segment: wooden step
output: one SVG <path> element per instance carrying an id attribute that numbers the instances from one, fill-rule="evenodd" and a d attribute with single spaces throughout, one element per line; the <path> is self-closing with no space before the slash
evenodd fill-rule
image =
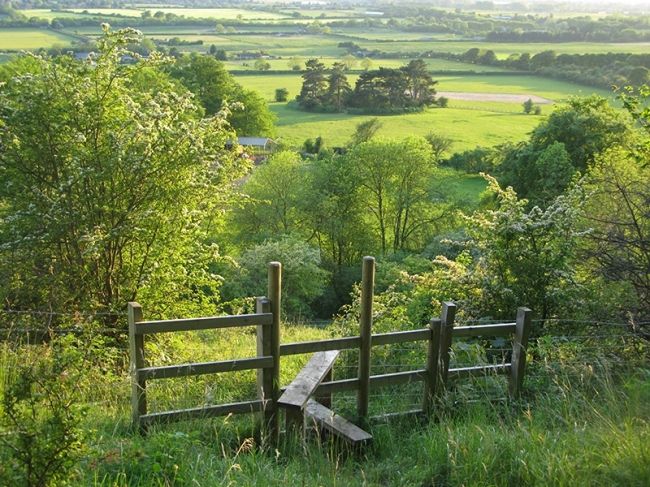
<path id="1" fill-rule="evenodd" d="M 307 402 L 305 414 L 308 419 L 313 421 L 321 428 L 331 433 L 355 446 L 361 446 L 369 443 L 372 439 L 372 435 L 357 426 L 341 416 L 336 414 L 331 410 L 312 399 Z"/>
<path id="2" fill-rule="evenodd" d="M 318 387 L 328 374 L 341 351 L 335 350 L 336 351 L 316 352 L 309 361 L 297 375 L 278 400 L 278 404 L 282 407 L 294 410 L 303 410 L 309 399 L 315 392 Z"/>

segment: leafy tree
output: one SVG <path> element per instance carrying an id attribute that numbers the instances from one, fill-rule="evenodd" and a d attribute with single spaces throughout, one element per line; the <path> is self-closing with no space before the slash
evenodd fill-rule
<path id="1" fill-rule="evenodd" d="M 584 248 L 585 256 L 596 264 L 593 269 L 595 274 L 611 282 L 628 283 L 632 286 L 637 303 L 635 310 L 630 310 L 635 318 L 646 320 L 650 317 L 650 168 L 647 163 L 650 156 L 650 144 L 628 147 L 613 147 L 600 154 L 586 176 L 586 187 L 589 197 L 584 217 L 586 227 L 590 230 L 585 234 L 588 245 Z"/>
<path id="2" fill-rule="evenodd" d="M 372 216 L 376 233 L 379 238 L 379 249 L 384 256 L 390 249 L 395 252 L 406 249 L 421 235 L 429 233 L 440 216 L 433 212 L 429 190 L 435 167 L 430 146 L 424 139 L 411 137 L 401 141 L 375 140 L 363 143 L 353 148 L 349 155 L 351 167 L 360 183 L 364 203 Z"/>
<path id="3" fill-rule="evenodd" d="M 573 174 L 578 172 L 584 173 L 593 162 L 597 154 L 609 147 L 623 143 L 630 138 L 632 133 L 629 119 L 609 105 L 607 101 L 600 97 L 579 98 L 571 99 L 567 105 L 556 110 L 534 130 L 528 142 L 520 144 L 506 151 L 503 162 L 500 167 L 502 184 L 513 186 L 519 196 L 528 198 L 532 204 L 542 204 L 550 201 L 567 187 L 571 177 L 567 160 L 571 165 Z M 541 180 L 545 174 L 552 179 L 547 183 Z M 557 159 L 550 164 L 548 154 Z M 545 162 L 538 162 L 541 158 L 546 158 Z M 561 177 L 562 182 L 556 178 Z"/>
<path id="4" fill-rule="evenodd" d="M 351 92 L 351 88 L 344 73 L 345 66 L 341 63 L 334 63 L 333 67 L 327 80 L 328 85 L 327 92 L 327 98 L 330 104 L 339 112 L 343 109 L 344 103 Z"/>
<path id="5" fill-rule="evenodd" d="M 473 286 L 481 290 L 483 313 L 487 313 L 496 318 L 504 318 L 511 315 L 518 306 L 528 306 L 544 320 L 557 314 L 579 291 L 576 268 L 573 264 L 579 235 L 576 224 L 581 213 L 581 192 L 577 190 L 565 196 L 560 196 L 545 211 L 537 207 L 527 210 L 527 201 L 518 199 L 512 188 L 502 189 L 494 178 L 488 177 L 489 189 L 496 197 L 496 209 L 478 212 L 468 218 L 467 228 L 477 259 L 468 278 L 474 281 Z"/>
<path id="6" fill-rule="evenodd" d="M 372 60 L 367 57 L 364 57 L 360 62 L 360 64 L 362 68 L 364 71 L 368 71 L 373 65 L 374 64 Z"/>
<path id="7" fill-rule="evenodd" d="M 211 56 L 194 54 L 183 56 L 170 68 L 170 74 L 177 79 L 196 96 L 209 115 L 218 114 L 226 103 L 239 103 L 232 107 L 233 113 L 231 120 L 231 124 L 238 134 L 255 136 L 268 135 L 274 135 L 274 117 L 263 98 L 254 91 L 243 89 L 221 63 Z"/>
<path id="8" fill-rule="evenodd" d="M 358 61 L 356 57 L 350 54 L 346 54 L 342 59 L 346 71 L 352 70 L 358 63 Z"/>
<path id="9" fill-rule="evenodd" d="M 293 70 L 294 71 L 299 71 L 302 69 L 303 59 L 297 56 L 294 56 L 290 58 L 287 64 L 289 68 Z"/>
<path id="10" fill-rule="evenodd" d="M 288 90 L 285 88 L 279 88 L 275 90 L 275 101 L 278 102 L 286 102 L 288 98 Z"/>
<path id="11" fill-rule="evenodd" d="M 374 117 L 358 124 L 357 125 L 351 139 L 350 145 L 354 146 L 370 140 L 374 137 L 383 124 L 380 122 L 378 118 Z"/>
<path id="12" fill-rule="evenodd" d="M 243 253 L 239 261 L 241 268 L 241 273 L 239 277 L 232 277 L 241 282 L 240 288 L 245 290 L 245 295 L 266 295 L 266 272 L 268 261 L 280 261 L 283 266 L 282 286 L 283 292 L 282 307 L 289 319 L 299 320 L 305 317 L 310 317 L 312 313 L 310 305 L 323 293 L 329 277 L 328 273 L 320 267 L 321 261 L 318 250 L 299 240 L 288 237 L 275 241 L 268 241 L 255 246 Z"/>
<path id="13" fill-rule="evenodd" d="M 441 160 L 444 154 L 449 151 L 453 144 L 453 140 L 442 135 L 434 132 L 429 132 L 425 137 L 430 146 L 433 153 L 434 160 L 437 162 Z"/>
<path id="14" fill-rule="evenodd" d="M 437 82 L 433 80 L 429 73 L 426 63 L 420 59 L 409 61 L 409 64 L 401 69 L 406 75 L 408 80 L 408 91 L 411 99 L 417 106 L 429 105 L 434 102 L 436 92 L 433 87 Z"/>
<path id="15" fill-rule="evenodd" d="M 264 98 L 255 90 L 248 90 L 241 88 L 237 88 L 233 94 L 233 98 L 237 101 L 232 106 L 232 112 L 229 118 L 230 125 L 236 130 L 238 135 L 245 136 L 272 136 L 275 132 L 275 126 L 276 116 L 269 108 Z"/>
<path id="16" fill-rule="evenodd" d="M 238 226 L 240 242 L 252 241 L 261 242 L 267 239 L 276 239 L 284 235 L 300 233 L 302 228 L 302 215 L 300 211 L 303 196 L 309 186 L 306 169 L 297 153 L 286 151 L 273 153 L 264 165 L 260 166 L 253 172 L 244 185 L 242 190 L 246 197 L 242 207 L 236 210 L 233 216 Z"/>
<path id="17" fill-rule="evenodd" d="M 257 59 L 254 64 L 254 69 L 260 71 L 266 71 L 270 70 L 271 66 L 269 62 L 263 59 Z"/>
<path id="18" fill-rule="evenodd" d="M 303 82 L 301 91 L 297 98 L 300 106 L 308 110 L 311 110 L 321 106 L 327 94 L 327 83 L 325 75 L 325 65 L 316 59 L 311 59 L 306 62 L 306 71 L 302 74 Z"/>
<path id="19" fill-rule="evenodd" d="M 208 278 L 206 262 L 215 255 L 215 249 L 204 244 L 210 221 L 229 183 L 243 174 L 244 166 L 224 147 L 233 136 L 222 115 L 202 119 L 202 110 L 193 103 L 191 94 L 181 89 L 158 70 L 159 59 L 155 56 L 132 65 L 120 64 L 126 45 L 137 41 L 137 34 L 132 29 L 113 33 L 107 30 L 98 43 L 98 54 L 91 60 L 80 62 L 71 57 L 34 58 L 35 69 L 11 79 L 3 89 L 0 104 L 1 121 L 0 194 L 2 205 L 0 220 L 0 269 L 4 283 L 2 300 L 10 306 L 43 309 L 97 309 L 122 312 L 127 301 L 141 297 L 152 311 L 166 309 L 184 298 L 198 304 L 217 296 L 216 284 Z M 193 287 L 192 296 L 183 294 Z"/>
<path id="20" fill-rule="evenodd" d="M 534 103 L 530 97 L 529 99 L 524 102 L 523 105 L 523 110 L 525 114 L 530 114 L 533 110 L 534 107 Z"/>

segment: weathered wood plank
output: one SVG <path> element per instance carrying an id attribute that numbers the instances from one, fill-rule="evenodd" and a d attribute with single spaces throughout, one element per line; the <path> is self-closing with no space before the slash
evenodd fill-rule
<path id="1" fill-rule="evenodd" d="M 143 427 L 141 421 L 141 417 L 146 414 L 147 409 L 146 392 L 146 379 L 139 377 L 139 370 L 145 367 L 144 344 L 144 337 L 136 333 L 137 324 L 143 320 L 143 314 L 141 306 L 135 302 L 129 302 L 127 307 L 128 311 L 129 337 L 130 363 L 130 371 L 132 387 L 131 399 L 132 407 L 132 424 L 143 432 Z"/>
<path id="2" fill-rule="evenodd" d="M 440 345 L 440 339 L 442 324 L 440 319 L 431 319 L 429 328 L 430 336 L 427 346 L 427 362 L 426 366 L 427 372 L 424 389 L 423 408 L 427 414 L 431 412 L 433 408 L 435 395 L 440 381 L 439 359 Z"/>
<path id="3" fill-rule="evenodd" d="M 520 396 L 523 382 L 526 365 L 526 355 L 531 325 L 532 312 L 529 308 L 521 307 L 517 310 L 516 325 L 516 330 L 513 342 L 512 363 L 511 374 L 509 386 L 509 392 L 512 397 L 516 398 Z"/>
<path id="4" fill-rule="evenodd" d="M 453 328 L 453 336 L 458 337 L 492 336 L 508 336 L 515 332 L 516 328 L 516 323 L 504 323 L 500 324 L 494 324 L 470 326 L 464 326 Z"/>
<path id="5" fill-rule="evenodd" d="M 152 367 L 139 369 L 138 374 L 139 378 L 147 380 L 152 379 L 159 379 L 181 377 L 206 374 L 238 371 L 272 367 L 274 362 L 273 357 L 269 356 L 262 356 L 262 357 L 200 363 L 183 364 L 170 366 Z"/>
<path id="6" fill-rule="evenodd" d="M 305 406 L 310 397 L 314 394 L 316 390 L 331 369 L 341 351 L 329 351 L 316 353 L 297 375 L 278 400 L 278 404 L 283 407 L 302 410 Z"/>
<path id="7" fill-rule="evenodd" d="M 267 290 L 272 316 L 270 335 L 269 342 L 271 355 L 274 359 L 274 365 L 272 371 L 272 387 L 270 400 L 271 402 L 269 420 L 265 425 L 270 433 L 270 439 L 272 444 L 277 444 L 280 433 L 280 426 L 277 402 L 280 396 L 280 345 L 281 335 L 280 331 L 281 323 L 282 274 L 282 266 L 280 262 L 270 262 L 268 266 L 267 279 Z"/>
<path id="8" fill-rule="evenodd" d="M 207 317 L 183 319 L 150 321 L 137 323 L 135 330 L 137 335 L 172 332 L 189 331 L 235 327 L 242 327 L 258 325 L 270 325 L 274 322 L 272 313 L 256 314 L 258 313 L 232 316 Z"/>
<path id="9" fill-rule="evenodd" d="M 428 374 L 426 369 L 420 369 L 416 370 L 370 376 L 370 388 L 374 389 L 391 385 L 397 385 L 426 380 Z"/>
<path id="10" fill-rule="evenodd" d="M 307 353 L 327 351 L 335 350 L 354 349 L 359 348 L 360 342 L 360 337 L 345 337 L 343 338 L 328 339 L 324 340 L 299 342 L 284 344 L 280 345 L 280 355 L 283 356 Z"/>
<path id="11" fill-rule="evenodd" d="M 372 346 L 377 346 L 409 342 L 430 340 L 431 330 L 428 328 L 421 329 L 402 331 L 388 333 L 376 334 L 372 334 Z"/>
<path id="12" fill-rule="evenodd" d="M 258 412 L 264 410 L 265 401 L 259 400 L 249 401 L 188 409 L 156 413 L 147 414 L 140 417 L 141 422 L 145 425 L 149 425 L 157 423 L 171 422 L 180 420 L 215 417 L 231 414 Z"/>
<path id="13" fill-rule="evenodd" d="M 419 369 L 417 370 L 371 376 L 369 379 L 369 385 L 370 389 L 374 389 L 390 385 L 396 385 L 425 380 L 428 376 L 427 369 Z M 344 379 L 320 384 L 316 390 L 316 394 L 328 394 L 340 392 L 359 390 L 359 380 L 354 378 L 352 379 Z"/>
<path id="14" fill-rule="evenodd" d="M 308 401 L 305 411 L 308 420 L 312 420 L 321 428 L 345 440 L 354 446 L 359 446 L 372 441 L 372 435 L 360 428 L 341 416 L 338 415 L 326 407 L 312 399 Z"/>
<path id="15" fill-rule="evenodd" d="M 448 373 L 448 379 L 458 379 L 495 374 L 508 374 L 511 370 L 511 364 L 501 364 L 482 366 L 477 366 L 458 368 L 450 369 Z"/>
<path id="16" fill-rule="evenodd" d="M 332 350 L 337 350 L 356 349 L 360 347 L 361 337 L 348 337 L 311 341 L 289 343 L 280 345 L 280 353 L 283 356 Z M 416 330 L 412 330 L 379 334 L 373 334 L 371 340 L 372 346 L 376 346 L 428 340 L 430 333 L 430 329 L 420 329 Z"/>
<path id="17" fill-rule="evenodd" d="M 456 305 L 452 302 L 444 302 L 442 308 L 441 319 L 442 327 L 440 337 L 440 350 L 439 354 L 440 372 L 440 387 L 438 387 L 436 393 L 440 392 L 447 382 L 450 358 L 450 353 L 453 334 L 453 326 L 456 310 Z"/>
<path id="18" fill-rule="evenodd" d="M 360 336 L 358 372 L 359 386 L 357 393 L 357 413 L 359 418 L 366 418 L 368 414 L 369 400 L 369 383 L 371 363 L 372 334 L 373 312 L 373 305 L 375 270 L 375 261 L 374 257 L 367 256 L 363 258 L 360 308 Z"/>
<path id="19" fill-rule="evenodd" d="M 257 386 L 258 398 L 261 400 L 270 400 L 273 396 L 273 383 L 274 369 L 264 368 L 257 371 Z M 258 325 L 256 332 L 256 347 L 258 357 L 271 356 L 272 351 L 271 344 L 271 330 L 269 326 Z M 264 430 L 268 432 L 270 427 L 273 423 L 275 411 L 275 404 L 271 401 L 269 401 L 263 413 L 263 420 Z M 256 301 L 256 313 L 269 313 L 271 308 L 270 300 L 265 297 L 259 297 Z M 279 358 L 272 357 L 275 363 Z"/>

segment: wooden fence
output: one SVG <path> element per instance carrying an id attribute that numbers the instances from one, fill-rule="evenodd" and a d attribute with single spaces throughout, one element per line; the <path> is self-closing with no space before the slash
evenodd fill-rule
<path id="1" fill-rule="evenodd" d="M 368 418 L 369 393 L 371 389 L 420 381 L 424 383 L 422 409 L 417 411 L 427 414 L 433 410 L 437 399 L 451 380 L 487 374 L 507 374 L 509 378 L 509 394 L 515 398 L 520 395 L 526 363 L 526 350 L 531 322 L 531 310 L 519 307 L 515 323 L 454 327 L 456 305 L 450 302 L 443 303 L 441 316 L 431 320 L 428 327 L 412 330 L 376 334 L 372 334 L 375 260 L 371 256 L 363 259 L 360 325 L 360 332 L 357 336 L 281 344 L 281 263 L 271 262 L 268 269 L 268 297 L 256 298 L 256 314 L 143 322 L 142 308 L 136 303 L 129 303 L 128 308 L 132 385 L 132 422 L 143 432 L 153 423 L 189 418 L 200 418 L 239 413 L 261 412 L 271 439 L 278 439 L 280 427 L 277 401 L 281 393 L 280 380 L 281 357 L 292 355 L 335 350 L 359 349 L 358 373 L 356 378 L 331 380 L 331 376 L 318 386 L 316 395 L 322 403 L 331 402 L 332 394 L 345 391 L 357 391 L 357 420 L 363 422 Z M 248 326 L 257 326 L 257 356 L 233 360 L 158 367 L 146 367 L 143 337 L 150 334 Z M 147 381 L 169 378 L 247 370 L 257 369 L 258 398 L 254 400 L 174 411 L 148 413 L 146 394 Z M 452 339 L 464 337 L 491 337 L 496 336 L 513 336 L 512 363 L 449 369 Z M 398 344 L 408 342 L 427 342 L 427 360 L 421 369 L 371 376 L 371 347 Z"/>

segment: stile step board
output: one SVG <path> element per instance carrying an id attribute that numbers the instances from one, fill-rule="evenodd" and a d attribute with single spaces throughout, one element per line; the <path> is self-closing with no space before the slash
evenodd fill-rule
<path id="1" fill-rule="evenodd" d="M 323 380 L 331 369 L 340 352 L 338 349 L 333 351 L 319 352 L 315 353 L 309 361 L 297 375 L 278 400 L 279 405 L 286 408 L 302 410 Z"/>
<path id="2" fill-rule="evenodd" d="M 366 444 L 373 440 L 371 435 L 346 419 L 336 414 L 331 410 L 312 399 L 308 401 L 305 411 L 307 418 L 313 420 L 321 428 L 349 442 L 354 446 Z"/>

